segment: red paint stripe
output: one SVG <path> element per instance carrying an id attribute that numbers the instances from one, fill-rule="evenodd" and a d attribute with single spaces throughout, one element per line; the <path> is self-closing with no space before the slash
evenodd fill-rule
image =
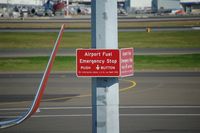
<path id="1" fill-rule="evenodd" d="M 61 30 L 61 34 L 60 35 L 57 43 L 56 46 L 55 50 L 52 56 L 52 60 L 51 58 L 49 66 L 47 69 L 46 76 L 45 74 L 44 80 L 42 84 L 41 89 L 38 96 L 35 104 L 31 114 L 34 114 L 37 110 L 38 109 L 43 95 L 46 87 L 47 85 L 48 80 L 51 70 L 53 66 L 54 61 L 58 50 L 58 48 L 60 44 L 64 30 L 64 25 L 63 25 Z"/>

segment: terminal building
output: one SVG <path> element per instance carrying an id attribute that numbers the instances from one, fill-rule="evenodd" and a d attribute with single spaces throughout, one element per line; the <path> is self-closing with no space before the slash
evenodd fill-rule
<path id="1" fill-rule="evenodd" d="M 0 5 L 19 5 L 34 6 L 41 6 L 48 2 L 49 1 L 53 2 L 54 3 L 62 2 L 69 3 L 69 5 L 76 4 L 80 4 L 89 5 L 90 7 L 91 3 L 91 0 L 0 0 Z M 125 1 L 130 1 L 128 0 L 116 0 L 118 1 L 118 5 L 122 4 L 123 6 L 125 5 Z M 134 0 L 130 0 L 132 1 Z"/>
<path id="2" fill-rule="evenodd" d="M 125 0 L 125 1 L 130 8 L 141 8 L 150 7 L 151 5 L 151 0 Z"/>
<path id="3" fill-rule="evenodd" d="M 22 12 L 28 12 L 32 16 L 36 14 L 39 16 L 44 16 L 44 14 L 48 16 L 57 15 L 76 15 L 78 14 L 87 15 L 91 14 L 91 0 L 0 0 L 0 16 L 9 16 L 7 15 L 3 15 L 1 14 L 6 14 L 7 11 L 9 15 L 11 11 L 15 11 L 16 12 L 20 10 L 25 10 Z M 118 4 L 118 14 L 125 15 L 128 13 L 142 14 L 163 13 L 171 13 L 175 11 L 180 10 L 185 13 L 190 14 L 200 14 L 200 0 L 117 0 Z"/>
<path id="4" fill-rule="evenodd" d="M 18 15 L 14 15 L 15 16 L 19 16 L 18 14 L 25 14 L 27 15 L 21 15 L 24 16 L 36 16 L 34 15 L 41 16 L 59 16 L 78 15 L 90 15 L 91 13 L 91 0 L 0 0 L 0 17 L 7 17 L 11 16 L 12 17 L 13 15 L 9 15 L 12 14 L 17 14 Z M 125 1 L 127 0 L 117 0 L 118 4 L 118 14 L 124 15 L 128 14 L 127 13 L 125 9 Z"/>
<path id="5" fill-rule="evenodd" d="M 125 5 L 124 8 L 128 13 L 139 14 L 144 14 L 148 13 L 147 14 L 151 13 L 151 0 L 126 0 L 124 1 Z"/>
<path id="6" fill-rule="evenodd" d="M 155 13 L 164 13 L 171 12 L 173 10 L 179 10 L 181 8 L 180 4 L 180 0 L 152 0 L 152 11 Z"/>
<path id="7" fill-rule="evenodd" d="M 28 5 L 41 6 L 44 2 L 44 0 L 0 0 L 0 4 L 3 5 L 9 4 L 10 5 Z"/>
<path id="8" fill-rule="evenodd" d="M 185 12 L 189 14 L 200 14 L 200 0 L 181 0 L 180 3 L 182 6 Z"/>

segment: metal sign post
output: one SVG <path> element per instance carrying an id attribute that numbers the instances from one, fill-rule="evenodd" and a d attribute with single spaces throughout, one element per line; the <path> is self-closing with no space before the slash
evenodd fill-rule
<path id="1" fill-rule="evenodd" d="M 96 78 L 92 78 L 92 105 L 93 111 L 92 109 L 93 117 L 93 133 L 119 133 L 119 85 L 118 78 L 114 77 L 98 77 Z M 118 42 L 117 19 L 117 0 L 92 0 L 92 48 L 101 49 L 118 49 Z"/>

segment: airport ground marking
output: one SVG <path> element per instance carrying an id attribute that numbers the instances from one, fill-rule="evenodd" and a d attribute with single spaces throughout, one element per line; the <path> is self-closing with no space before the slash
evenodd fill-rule
<path id="1" fill-rule="evenodd" d="M 52 101 L 63 100 L 71 98 L 82 98 L 89 97 L 92 95 L 90 94 L 86 94 L 84 95 L 80 95 L 76 96 L 66 97 L 54 98 L 50 99 L 42 100 L 42 102 L 47 102 Z M 129 82 L 132 84 L 128 87 L 120 89 L 120 92 L 125 92 L 131 89 L 136 86 L 136 82 L 132 80 L 121 80 L 124 81 Z"/>
<path id="2" fill-rule="evenodd" d="M 134 106 L 119 106 L 120 109 L 189 109 L 187 108 L 192 109 L 199 109 L 200 107 L 200 105 L 151 105 L 153 106 L 149 105 L 143 106 L 144 105 L 139 106 L 141 105 L 135 105 L 137 106 L 132 105 Z M 65 107 L 59 106 L 61 107 L 42 107 L 39 109 L 44 110 L 72 110 L 87 109 L 92 109 L 92 107 L 90 106 L 73 106 Z M 0 109 L 0 111 L 17 111 L 26 110 L 29 108 L 2 108 L 4 109 Z"/>
<path id="3" fill-rule="evenodd" d="M 122 81 L 130 82 L 132 84 L 128 87 L 120 89 L 120 92 L 124 92 L 128 91 L 136 86 L 138 84 L 134 81 L 132 80 L 128 80 L 124 79 Z"/>
<path id="4" fill-rule="evenodd" d="M 55 101 L 68 99 L 77 98 L 84 98 L 89 97 L 92 95 L 90 94 L 83 94 L 81 95 L 75 96 L 71 96 L 56 98 L 46 99 L 42 100 L 42 102 L 46 102 Z M 122 81 L 130 82 L 132 84 L 128 87 L 126 87 L 119 90 L 120 92 L 124 92 L 128 91 L 136 86 L 138 84 L 133 80 L 128 80 L 122 79 Z M 32 101 L 21 101 L 19 102 L 12 102 L 0 103 L 0 106 L 7 105 L 23 104 L 30 102 Z"/>
<path id="5" fill-rule="evenodd" d="M 119 115 L 122 117 L 129 117 L 127 116 L 134 117 L 171 117 L 199 117 L 200 115 L 200 113 L 123 113 Z M 200 106 L 198 105 L 195 106 L 191 105 L 192 106 L 188 105 L 183 106 L 179 105 L 177 106 L 175 105 L 164 105 L 160 106 L 121 106 L 118 108 L 123 109 L 160 109 L 178 109 L 176 108 L 184 109 L 188 108 L 192 109 L 197 108 L 195 109 L 200 108 Z M 89 117 L 92 115 L 90 114 L 66 114 L 62 115 L 58 114 L 52 114 L 48 115 L 42 114 L 37 114 L 31 117 L 36 118 L 45 118 L 62 117 Z M 9 108 L 5 109 L 0 109 L 0 111 L 6 111 L 5 113 L 1 113 L 0 116 L 0 118 L 14 118 L 18 116 L 12 115 L 8 115 L 10 114 L 9 113 L 13 113 L 14 110 L 15 113 L 20 113 L 22 109 L 23 110 L 27 110 L 29 108 Z M 82 106 L 80 107 L 42 107 L 39 109 L 44 110 L 77 110 L 84 109 L 89 110 L 93 108 L 90 106 Z M 8 111 L 12 111 L 12 112 L 6 112 Z M 8 114 L 4 114 L 7 113 L 8 113 Z"/>
<path id="6" fill-rule="evenodd" d="M 120 114 L 120 117 L 167 117 L 165 116 L 170 117 L 200 117 L 200 114 L 195 113 L 193 114 L 194 113 L 186 114 L 180 114 L 176 113 L 170 114 L 162 114 L 158 113 L 160 114 Z M 36 115 L 30 116 L 33 118 L 48 118 L 63 117 L 92 117 L 92 114 L 72 114 L 68 115 Z M 0 118 L 14 118 L 17 116 L 11 115 L 9 116 L 0 116 Z"/>

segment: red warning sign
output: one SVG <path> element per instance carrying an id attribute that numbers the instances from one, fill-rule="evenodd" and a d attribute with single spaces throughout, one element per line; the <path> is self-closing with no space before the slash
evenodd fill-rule
<path id="1" fill-rule="evenodd" d="M 130 49 L 124 49 L 120 50 L 116 49 L 77 49 L 76 54 L 76 73 L 78 77 L 118 77 L 123 76 L 121 77 L 129 76 L 133 75 L 133 50 L 132 48 Z"/>
<path id="2" fill-rule="evenodd" d="M 132 76 L 134 72 L 134 63 L 133 65 L 134 61 L 134 52 L 133 48 L 125 48 L 120 50 L 121 52 L 121 61 L 120 59 L 121 63 L 121 72 L 120 76 L 123 77 Z"/>
<path id="3" fill-rule="evenodd" d="M 120 74 L 119 67 L 120 69 L 119 60 L 120 60 L 119 55 L 119 50 L 114 50 L 94 49 L 78 49 L 77 52 L 77 76 L 97 77 L 118 77 Z"/>

